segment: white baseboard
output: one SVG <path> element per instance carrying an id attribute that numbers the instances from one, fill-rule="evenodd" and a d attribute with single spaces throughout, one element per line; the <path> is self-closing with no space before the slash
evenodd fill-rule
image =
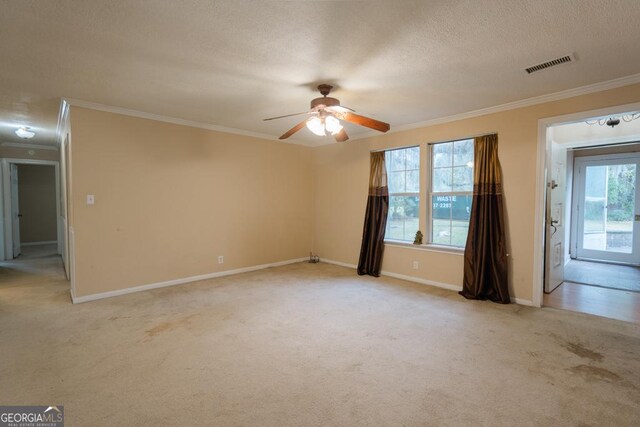
<path id="1" fill-rule="evenodd" d="M 21 241 L 21 246 L 31 246 L 42 245 L 53 244 L 57 244 L 57 240 L 52 240 L 54 241 L 46 241 L 30 242 L 22 243 Z"/>
<path id="2" fill-rule="evenodd" d="M 353 264 L 346 263 L 338 261 L 326 259 L 321 259 L 321 262 L 323 262 L 340 266 L 348 268 L 357 269 L 357 265 Z"/>
<path id="3" fill-rule="evenodd" d="M 388 271 L 382 270 L 381 275 L 427 285 L 441 288 L 454 291 L 458 291 L 462 290 L 462 287 L 445 283 L 429 280 L 413 276 L 404 275 Z M 321 261 L 331 264 L 338 265 L 343 267 L 356 269 L 358 267 L 356 265 L 333 260 L 323 259 Z"/>
<path id="4" fill-rule="evenodd" d="M 533 301 L 524 299 L 511 297 L 511 302 L 515 302 L 516 304 L 534 307 Z"/>
<path id="5" fill-rule="evenodd" d="M 381 271 L 382 275 L 399 279 L 436 287 L 448 290 L 457 292 L 462 290 L 462 287 L 446 283 L 434 281 L 413 276 L 404 275 L 385 271 Z"/>
<path id="6" fill-rule="evenodd" d="M 71 296 L 74 304 L 81 303 L 119 296 L 137 292 L 177 285 L 198 281 L 221 277 L 259 270 L 271 267 L 277 267 L 309 260 L 307 257 L 288 260 L 265 264 L 218 272 L 176 279 L 133 287 L 100 293 L 76 297 L 72 292 Z"/>
<path id="7" fill-rule="evenodd" d="M 382 270 L 381 275 L 426 285 L 432 286 L 457 292 L 462 290 L 461 286 L 440 282 L 425 279 L 413 276 L 399 274 Z M 333 260 L 323 259 L 322 261 L 327 263 L 349 268 L 357 269 L 356 265 Z M 524 299 L 512 297 L 510 301 L 520 305 L 533 306 L 532 301 Z"/>

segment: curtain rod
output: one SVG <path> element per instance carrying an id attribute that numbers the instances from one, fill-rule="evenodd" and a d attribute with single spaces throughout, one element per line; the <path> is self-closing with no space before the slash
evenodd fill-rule
<path id="1" fill-rule="evenodd" d="M 450 142 L 460 141 L 469 139 L 473 139 L 484 136 L 494 135 L 498 135 L 498 132 L 488 132 L 486 133 L 478 134 L 460 138 L 445 140 L 426 142 L 427 145 L 431 145 Z M 412 144 L 404 146 L 371 150 L 370 151 L 371 153 L 375 152 L 390 151 L 404 149 L 418 146 L 423 143 L 419 143 L 417 144 Z"/>
<path id="2" fill-rule="evenodd" d="M 640 141 L 630 141 L 628 142 L 615 143 L 607 144 L 603 144 L 591 146 L 581 147 L 573 147 L 569 149 L 572 151 L 585 150 L 603 148 L 620 146 L 633 145 L 639 145 Z"/>

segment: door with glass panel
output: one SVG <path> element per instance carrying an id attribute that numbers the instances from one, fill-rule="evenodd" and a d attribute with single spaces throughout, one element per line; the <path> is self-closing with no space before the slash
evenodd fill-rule
<path id="1" fill-rule="evenodd" d="M 640 264 L 640 188 L 637 184 L 640 167 L 640 154 L 630 154 L 586 157 L 576 159 L 575 166 L 576 191 L 577 198 L 575 206 L 576 227 L 575 252 L 578 258 L 636 264 Z"/>

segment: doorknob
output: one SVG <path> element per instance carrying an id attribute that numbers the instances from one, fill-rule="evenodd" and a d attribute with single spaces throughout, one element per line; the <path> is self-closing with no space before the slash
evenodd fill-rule
<path id="1" fill-rule="evenodd" d="M 640 215 L 638 214 L 636 214 L 635 217 L 635 221 L 640 221 Z"/>

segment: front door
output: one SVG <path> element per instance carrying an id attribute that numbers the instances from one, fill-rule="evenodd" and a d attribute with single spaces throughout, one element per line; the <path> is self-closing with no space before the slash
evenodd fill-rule
<path id="1" fill-rule="evenodd" d="M 640 188 L 636 185 L 638 172 L 640 168 L 640 154 L 628 154 L 576 158 L 577 220 L 576 252 L 577 258 L 635 264 L 640 264 Z"/>
<path id="2" fill-rule="evenodd" d="M 564 205 L 566 197 L 566 169 L 567 149 L 557 143 L 551 141 L 551 148 L 548 152 L 547 165 L 549 165 L 547 187 L 546 228 L 545 277 L 544 290 L 547 294 L 552 291 L 564 281 L 564 234 Z"/>

